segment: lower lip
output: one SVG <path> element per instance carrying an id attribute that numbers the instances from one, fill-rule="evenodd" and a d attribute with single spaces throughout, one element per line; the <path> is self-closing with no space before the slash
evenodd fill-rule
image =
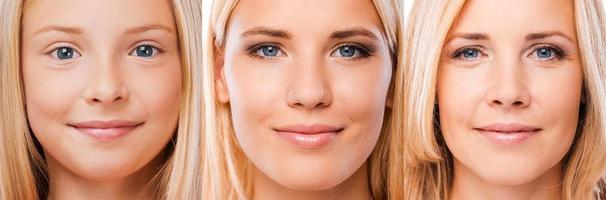
<path id="1" fill-rule="evenodd" d="M 495 143 L 503 145 L 509 145 L 520 144 L 527 140 L 529 138 L 538 133 L 540 131 L 518 132 L 510 132 L 506 133 L 500 132 L 490 131 L 476 130 L 479 132 Z"/>
<path id="2" fill-rule="evenodd" d="M 330 132 L 314 134 L 304 134 L 292 132 L 278 132 L 279 136 L 283 139 L 292 144 L 298 147 L 306 149 L 315 149 L 323 147 L 329 143 L 337 136 L 338 132 Z"/>
<path id="3" fill-rule="evenodd" d="M 81 128 L 73 127 L 77 130 L 99 141 L 104 142 L 112 141 L 117 139 L 128 134 L 138 127 L 138 125 L 136 126 L 127 127 L 111 128 Z"/>

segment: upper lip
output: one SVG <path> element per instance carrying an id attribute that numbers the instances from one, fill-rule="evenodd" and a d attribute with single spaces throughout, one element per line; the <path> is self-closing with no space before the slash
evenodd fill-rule
<path id="1" fill-rule="evenodd" d="M 474 129 L 481 131 L 502 132 L 534 132 L 542 130 L 541 128 L 533 126 L 517 123 L 497 123 L 489 125 L 475 128 Z"/>
<path id="2" fill-rule="evenodd" d="M 121 120 L 110 120 L 106 121 L 86 121 L 74 123 L 71 123 L 68 125 L 77 128 L 90 128 L 100 129 L 121 128 L 126 128 L 138 126 L 144 123 L 144 122 L 133 121 Z"/>
<path id="3" fill-rule="evenodd" d="M 274 129 L 275 131 L 282 132 L 288 132 L 304 134 L 316 134 L 334 132 L 339 132 L 345 129 L 344 128 L 344 127 L 333 126 L 320 124 L 306 125 L 299 124 L 297 125 L 292 125 L 275 128 Z"/>

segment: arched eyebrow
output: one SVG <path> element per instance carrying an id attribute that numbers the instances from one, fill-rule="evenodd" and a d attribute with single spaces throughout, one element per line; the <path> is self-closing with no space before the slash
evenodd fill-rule
<path id="1" fill-rule="evenodd" d="M 359 36 L 367 37 L 373 39 L 378 40 L 379 37 L 377 36 L 372 32 L 367 29 L 360 27 L 353 27 L 355 28 L 344 29 L 346 30 L 341 30 L 333 32 L 330 36 L 331 39 L 342 39 L 350 37 Z"/>
<path id="2" fill-rule="evenodd" d="M 254 35 L 263 35 L 271 37 L 277 37 L 279 38 L 290 39 L 292 35 L 285 31 L 266 27 L 256 27 L 248 30 L 241 34 L 241 37 L 248 37 Z"/>
<path id="3" fill-rule="evenodd" d="M 446 40 L 446 44 L 447 43 L 452 40 L 458 38 L 470 40 L 489 40 L 490 38 L 488 34 L 484 33 L 456 33 L 454 34 Z"/>
<path id="4" fill-rule="evenodd" d="M 171 28 L 168 27 L 164 25 L 158 24 L 152 24 L 150 25 L 146 25 L 129 29 L 125 31 L 125 34 L 132 34 L 141 33 L 154 30 L 158 30 L 167 32 L 171 33 L 175 33 L 175 31 Z"/>
<path id="5" fill-rule="evenodd" d="M 47 32 L 56 31 L 72 34 L 76 34 L 78 35 L 82 34 L 83 31 L 81 29 L 74 27 L 67 27 L 63 26 L 49 25 L 51 26 L 46 26 L 39 29 L 32 34 L 35 35 Z"/>
<path id="6" fill-rule="evenodd" d="M 35 35 L 47 32 L 56 31 L 72 34 L 75 34 L 80 35 L 83 33 L 82 29 L 81 29 L 74 27 L 59 26 L 55 25 L 49 25 L 51 26 L 46 26 L 34 32 L 34 36 Z M 129 29 L 125 31 L 125 34 L 131 34 L 140 33 L 153 30 L 160 30 L 165 31 L 170 33 L 174 33 L 174 30 L 166 26 L 157 24 L 153 24 L 151 25 L 146 25 Z"/>
<path id="7" fill-rule="evenodd" d="M 547 32 L 532 33 L 528 34 L 525 38 L 526 41 L 538 40 L 541 39 L 558 36 L 562 37 L 570 41 L 571 42 L 573 42 L 573 40 L 571 37 L 564 33 L 560 31 L 545 31 Z"/>

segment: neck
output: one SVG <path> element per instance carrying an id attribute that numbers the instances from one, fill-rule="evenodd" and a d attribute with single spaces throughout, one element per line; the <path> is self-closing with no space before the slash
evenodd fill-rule
<path id="1" fill-rule="evenodd" d="M 297 200 L 309 200 L 332 199 L 366 200 L 372 199 L 369 188 L 367 168 L 366 164 L 364 164 L 350 177 L 343 182 L 332 188 L 324 190 L 300 190 L 288 188 L 272 180 L 257 169 L 253 169 L 253 199 L 274 200 L 282 199 Z"/>
<path id="2" fill-rule="evenodd" d="M 455 158 L 454 171 L 454 180 L 449 193 L 449 200 L 460 200 L 464 199 L 471 200 L 487 199 L 502 200 L 526 200 L 530 199 L 537 200 L 548 200 L 561 199 L 562 189 L 561 164 L 556 165 L 534 180 L 530 182 L 517 185 L 499 185 L 486 181 L 470 170 L 458 163 Z"/>
<path id="3" fill-rule="evenodd" d="M 135 199 L 154 199 L 154 193 L 148 184 L 151 182 L 161 165 L 164 157 L 161 153 L 148 164 L 134 173 L 122 178 L 109 180 L 91 180 L 78 175 L 67 169 L 51 157 L 47 157 L 47 161 L 49 180 L 49 185 L 48 200 L 75 199 L 88 199 L 92 200 L 99 199 L 114 199 L 118 200 Z"/>

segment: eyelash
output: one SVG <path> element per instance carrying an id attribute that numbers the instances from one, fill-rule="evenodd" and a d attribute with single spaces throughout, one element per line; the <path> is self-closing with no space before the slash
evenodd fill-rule
<path id="1" fill-rule="evenodd" d="M 481 46 L 468 46 L 457 50 L 451 55 L 451 59 L 452 58 L 460 60 L 472 60 L 470 59 L 466 59 L 461 57 L 463 54 L 464 53 L 470 50 L 472 50 L 477 51 L 480 55 L 478 56 L 486 56 L 487 54 L 483 51 Z"/>
<path id="2" fill-rule="evenodd" d="M 131 48 L 129 52 L 128 51 L 128 55 L 130 55 L 133 53 L 137 54 L 136 53 L 137 48 L 141 47 L 142 46 L 147 46 L 151 47 L 155 51 L 152 57 L 141 57 L 139 58 L 146 59 L 151 59 L 157 56 L 159 56 L 157 55 L 165 52 L 165 51 L 157 45 L 147 42 L 143 42 L 135 45 L 135 47 Z M 138 57 L 140 56 L 134 55 L 131 56 Z"/>
<path id="3" fill-rule="evenodd" d="M 347 61 L 352 61 L 354 60 L 367 58 L 373 55 L 374 54 L 374 50 L 371 48 L 369 48 L 364 45 L 353 43 L 344 43 L 346 44 L 341 44 L 336 47 L 330 54 L 331 56 L 342 48 L 347 47 L 353 47 L 361 55 L 358 57 L 340 57 L 343 59 Z"/>
<path id="4" fill-rule="evenodd" d="M 536 46 L 532 48 L 533 50 L 526 56 L 530 56 L 528 57 L 535 55 L 535 57 L 538 50 L 543 48 L 551 50 L 551 51 L 556 54 L 552 57 L 554 58 L 544 59 L 536 57 L 541 61 L 559 61 L 564 59 L 568 57 L 567 53 L 565 51 L 558 47 L 553 45 L 545 44 L 537 44 L 539 45 L 534 45 Z"/>
<path id="5" fill-rule="evenodd" d="M 350 61 L 358 59 L 361 59 L 369 57 L 373 55 L 374 51 L 372 48 L 369 48 L 364 45 L 353 43 L 346 43 L 338 45 L 334 50 L 333 49 L 330 53 L 331 56 L 342 48 L 347 47 L 353 47 L 356 52 L 361 55 L 357 57 L 342 57 L 342 59 Z M 269 47 L 273 47 L 280 52 L 277 52 L 286 55 L 286 54 L 280 46 L 279 44 L 275 43 L 262 43 L 258 44 L 250 46 L 252 47 L 247 48 L 247 55 L 252 56 L 250 57 L 258 58 L 266 60 L 271 60 L 279 56 L 271 56 L 271 57 L 259 55 L 258 52 L 264 48 Z"/>
<path id="6" fill-rule="evenodd" d="M 282 54 L 286 54 L 282 49 L 282 47 L 277 43 L 261 43 L 250 46 L 248 49 L 247 47 L 247 55 L 252 56 L 250 57 L 266 60 L 270 60 L 275 59 L 275 55 L 274 57 L 271 57 L 263 56 L 256 53 L 266 47 L 275 47 L 278 51 L 284 53 Z"/>
<path id="7" fill-rule="evenodd" d="M 549 59 L 545 59 L 537 58 L 541 61 L 546 61 L 561 60 L 568 57 L 567 56 L 567 55 L 565 51 L 564 51 L 560 48 L 556 46 L 547 44 L 538 44 L 540 45 L 535 45 L 531 48 L 532 50 L 528 55 L 527 53 L 527 57 L 530 57 L 536 54 L 539 49 L 545 48 L 550 50 L 554 53 L 555 53 L 554 57 Z M 471 61 L 475 59 L 467 59 L 462 57 L 462 55 L 468 51 L 472 50 L 477 51 L 480 55 L 478 56 L 487 56 L 487 55 L 483 49 L 482 51 L 482 47 L 478 46 L 467 46 L 469 47 L 464 47 L 455 51 L 451 56 L 451 58 L 459 60 L 467 61 Z"/>

